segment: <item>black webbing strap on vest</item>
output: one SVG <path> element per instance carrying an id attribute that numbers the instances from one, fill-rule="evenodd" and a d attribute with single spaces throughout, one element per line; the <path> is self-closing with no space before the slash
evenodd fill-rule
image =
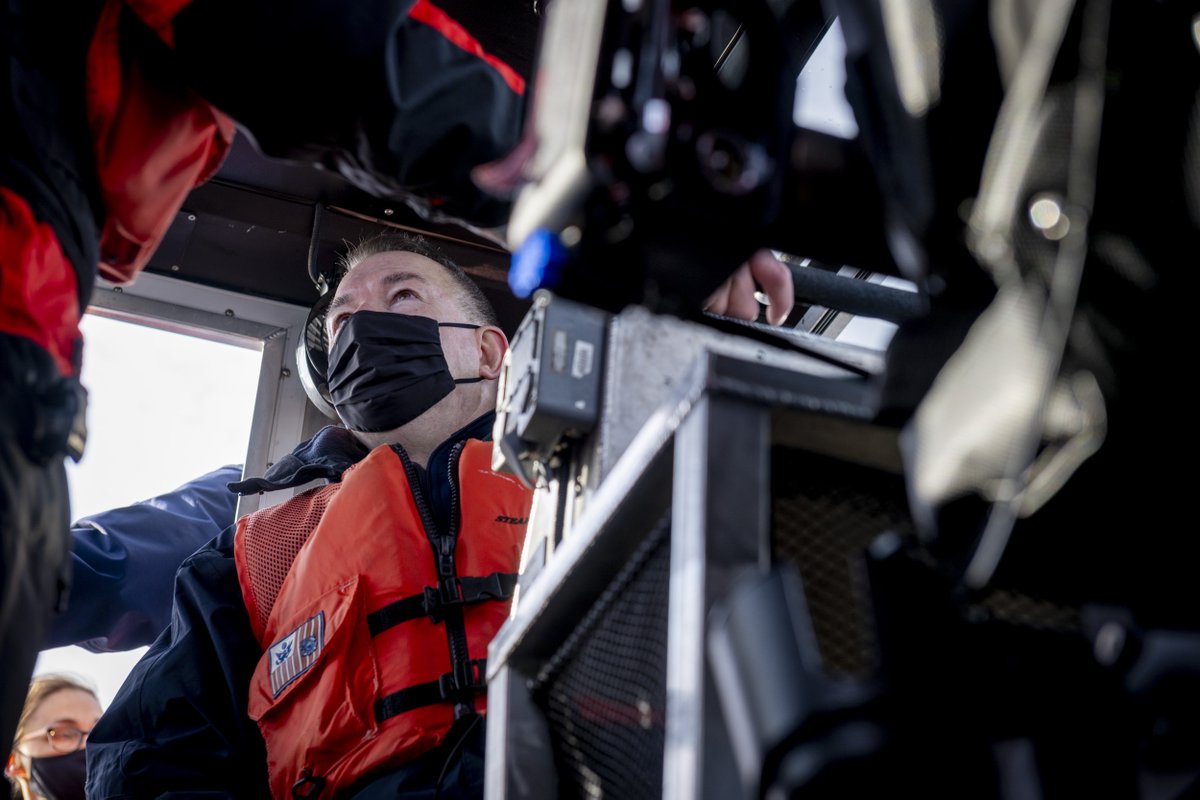
<path id="1" fill-rule="evenodd" d="M 440 582 L 438 586 L 426 586 L 422 593 L 400 599 L 368 615 L 367 620 L 371 635 L 375 636 L 401 623 L 426 616 L 434 623 L 439 623 L 443 618 L 443 610 L 448 607 L 475 603 L 487 600 L 506 600 L 512 596 L 517 580 L 516 573 L 494 573 L 486 577 L 469 577 L 453 578 Z"/>
<path id="2" fill-rule="evenodd" d="M 476 659 L 454 664 L 454 672 L 444 674 L 437 680 L 415 685 L 390 694 L 376 701 L 374 710 L 377 724 L 394 716 L 417 708 L 442 702 L 458 700 L 486 688 L 486 659 Z"/>

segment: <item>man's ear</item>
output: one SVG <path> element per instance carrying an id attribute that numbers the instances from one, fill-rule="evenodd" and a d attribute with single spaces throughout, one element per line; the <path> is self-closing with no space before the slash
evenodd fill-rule
<path id="1" fill-rule="evenodd" d="M 504 355 L 508 348 L 508 341 L 504 333 L 499 328 L 492 326 L 484 326 L 478 330 L 480 346 L 480 361 L 479 376 L 488 380 L 493 380 L 499 378 Z"/>

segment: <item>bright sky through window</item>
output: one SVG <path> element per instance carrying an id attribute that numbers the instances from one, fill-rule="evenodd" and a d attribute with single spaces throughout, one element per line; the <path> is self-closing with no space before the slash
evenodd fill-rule
<path id="1" fill-rule="evenodd" d="M 260 351 L 87 314 L 81 324 L 86 342 L 82 381 L 89 391 L 87 452 L 79 465 L 68 462 L 72 519 L 158 495 L 222 465 L 243 463 L 247 449 L 261 362 Z M 44 651 L 34 672 L 75 672 L 98 688 L 102 704 L 107 707 L 126 674 L 145 649 L 118 654 L 93 654 L 76 647 Z"/>

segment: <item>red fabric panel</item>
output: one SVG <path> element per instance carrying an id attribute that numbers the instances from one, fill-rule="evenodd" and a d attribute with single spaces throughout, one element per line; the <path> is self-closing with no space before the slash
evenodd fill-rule
<path id="1" fill-rule="evenodd" d="M 121 0 L 111 0 L 103 7 L 88 54 L 87 111 L 96 151 L 97 175 L 108 214 L 101 235 L 101 276 L 115 282 L 130 282 L 149 260 L 190 190 L 216 172 L 233 139 L 233 122 L 210 106 L 201 98 L 182 85 L 160 85 L 160 76 L 145 74 L 135 60 L 123 52 L 120 39 Z M 170 28 L 156 18 L 158 34 L 169 41 Z"/>
<path id="2" fill-rule="evenodd" d="M 190 4 L 192 0 L 123 0 L 142 20 L 149 27 L 154 30 L 167 45 L 173 47 L 174 43 L 172 22 L 179 13 Z"/>
<path id="3" fill-rule="evenodd" d="M 73 354 L 81 335 L 79 329 L 80 311 L 77 296 L 78 288 L 74 269 L 66 257 L 51 227 L 37 220 L 25 199 L 0 186 L 0 332 L 27 338 L 46 350 L 53 358 L 61 374 L 74 375 Z"/>
<path id="4" fill-rule="evenodd" d="M 443 10 L 434 5 L 430 0 L 417 0 L 409 14 L 410 18 L 434 28 L 446 39 L 464 51 L 481 59 L 496 69 L 508 86 L 518 95 L 525 95 L 525 79 L 505 62 L 493 55 L 486 52 L 478 40 Z"/>

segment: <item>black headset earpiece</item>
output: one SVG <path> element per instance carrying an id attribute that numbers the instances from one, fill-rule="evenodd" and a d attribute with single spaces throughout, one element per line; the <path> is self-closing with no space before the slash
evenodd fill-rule
<path id="1" fill-rule="evenodd" d="M 338 419 L 330 398 L 327 383 L 328 360 L 325 327 L 326 312 L 335 292 L 335 286 L 326 285 L 325 291 L 313 306 L 308 315 L 296 353 L 297 373 L 306 394 L 313 405 L 324 414 L 334 420 Z"/>

